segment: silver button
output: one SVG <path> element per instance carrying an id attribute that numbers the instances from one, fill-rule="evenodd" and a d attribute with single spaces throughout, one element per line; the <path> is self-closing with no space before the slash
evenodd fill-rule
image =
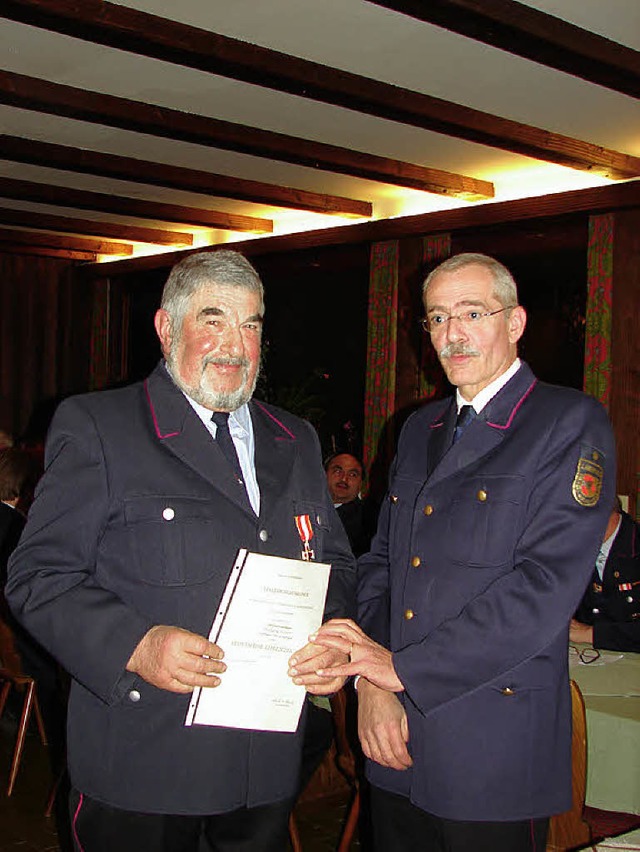
<path id="1" fill-rule="evenodd" d="M 628 603 L 632 603 L 634 599 L 633 598 L 630 594 L 629 596 L 627 596 L 626 600 Z"/>
<path id="2" fill-rule="evenodd" d="M 262 542 L 266 542 L 268 539 L 268 533 L 265 529 L 261 529 L 259 532 L 259 537 Z"/>
<path id="3" fill-rule="evenodd" d="M 592 611 L 593 614 L 599 614 L 600 612 L 599 608 L 593 608 Z"/>
<path id="4" fill-rule="evenodd" d="M 141 696 L 139 691 L 134 689 L 129 692 L 129 700 L 135 703 L 135 702 L 139 702 L 141 700 Z"/>
<path id="5" fill-rule="evenodd" d="M 167 507 L 163 510 L 162 515 L 164 520 L 169 521 L 173 520 L 175 516 L 175 512 L 173 508 Z"/>

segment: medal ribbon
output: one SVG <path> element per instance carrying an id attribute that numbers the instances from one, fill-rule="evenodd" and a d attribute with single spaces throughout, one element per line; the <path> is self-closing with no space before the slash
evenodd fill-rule
<path id="1" fill-rule="evenodd" d="M 298 515 L 294 516 L 296 526 L 301 541 L 303 545 L 302 554 L 302 558 L 307 561 L 309 561 L 314 558 L 314 553 L 310 546 L 310 542 L 314 535 L 309 514 L 304 515 Z"/>

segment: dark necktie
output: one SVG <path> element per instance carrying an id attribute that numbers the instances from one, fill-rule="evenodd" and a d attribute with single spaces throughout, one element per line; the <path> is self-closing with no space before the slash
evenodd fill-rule
<path id="1" fill-rule="evenodd" d="M 242 471 L 237 453 L 229 428 L 228 420 L 229 416 L 229 412 L 214 412 L 211 419 L 216 425 L 216 442 L 231 466 L 236 479 L 248 500 L 246 489 L 244 482 Z"/>
<path id="2" fill-rule="evenodd" d="M 475 409 L 470 405 L 463 405 L 458 413 L 456 423 L 453 440 L 455 444 L 460 438 L 467 427 L 477 416 Z"/>

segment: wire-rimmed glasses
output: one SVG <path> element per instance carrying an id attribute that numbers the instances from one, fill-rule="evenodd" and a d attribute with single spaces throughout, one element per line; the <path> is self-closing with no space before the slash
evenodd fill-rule
<path id="1" fill-rule="evenodd" d="M 464 326 L 471 326 L 480 323 L 484 318 L 491 317 L 513 308 L 513 306 L 507 306 L 493 311 L 481 311 L 476 308 L 471 308 L 457 315 L 451 315 L 436 313 L 430 315 L 419 320 L 421 326 L 424 331 L 430 334 L 437 333 L 443 331 L 451 320 L 456 320 Z"/>
<path id="2" fill-rule="evenodd" d="M 587 665 L 594 662 L 600 658 L 600 654 L 599 650 L 591 647 L 578 648 L 576 645 L 570 644 L 569 649 L 569 653 L 577 656 L 581 663 Z"/>

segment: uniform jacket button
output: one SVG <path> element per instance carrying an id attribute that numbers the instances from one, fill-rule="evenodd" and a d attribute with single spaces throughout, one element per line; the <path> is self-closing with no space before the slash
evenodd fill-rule
<path id="1" fill-rule="evenodd" d="M 394 494 L 393 494 L 389 496 L 390 501 L 395 504 L 396 503 L 398 502 L 398 496 Z"/>
<path id="2" fill-rule="evenodd" d="M 141 699 L 141 695 L 139 691 L 135 689 L 133 689 L 128 693 L 129 700 L 135 703 L 139 702 Z"/>
<path id="3" fill-rule="evenodd" d="M 268 533 L 265 529 L 261 529 L 259 533 L 259 537 L 262 542 L 266 542 L 269 538 Z"/>
<path id="4" fill-rule="evenodd" d="M 416 568 L 420 566 L 421 565 L 421 561 L 420 557 L 416 556 L 414 556 L 411 561 L 411 563 L 412 567 Z"/>
<path id="5" fill-rule="evenodd" d="M 477 492 L 477 497 L 478 501 L 483 502 L 485 502 L 488 498 L 487 492 L 485 490 L 481 489 Z"/>
<path id="6" fill-rule="evenodd" d="M 434 509 L 434 508 L 431 504 L 427 504 L 424 509 L 424 514 L 425 516 L 429 516 L 433 513 Z"/>
<path id="7" fill-rule="evenodd" d="M 405 620 L 412 620 L 415 614 L 413 610 L 411 609 L 406 609 L 404 615 Z"/>
<path id="8" fill-rule="evenodd" d="M 162 516 L 164 520 L 169 521 L 173 520 L 175 516 L 175 510 L 171 507 L 167 507 L 162 511 Z"/>
<path id="9" fill-rule="evenodd" d="M 515 694 L 515 691 L 510 687 L 505 687 L 501 690 L 501 694 L 505 696 L 511 696 Z"/>

